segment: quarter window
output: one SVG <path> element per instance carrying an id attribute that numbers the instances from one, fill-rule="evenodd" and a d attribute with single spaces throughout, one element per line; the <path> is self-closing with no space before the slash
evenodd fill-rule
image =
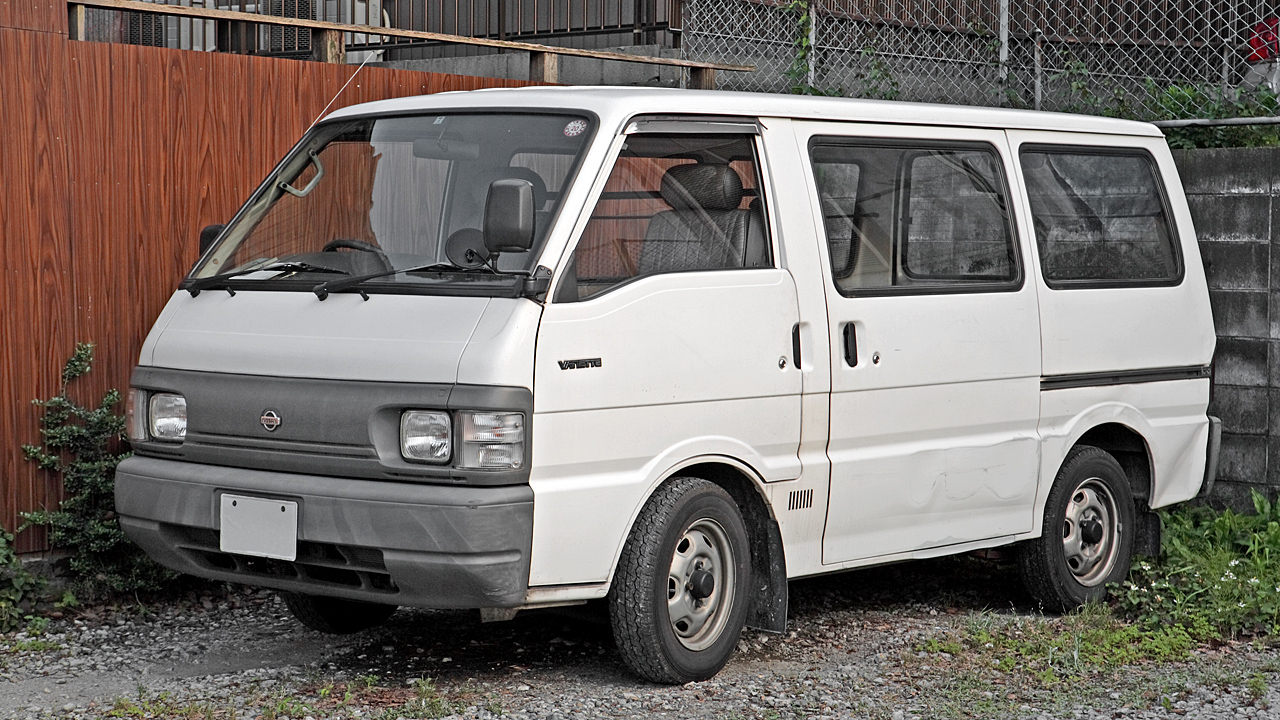
<path id="1" fill-rule="evenodd" d="M 1016 244 L 1009 215 L 1008 196 L 997 152 L 984 144 L 950 145 L 833 141 L 818 141 L 811 152 L 835 283 L 843 294 L 863 294 L 964 291 L 1016 285 L 1020 279 Z"/>
<path id="2" fill-rule="evenodd" d="M 772 267 L 770 245 L 765 225 L 752 136 L 638 135 L 629 137 L 614 166 L 558 290 L 557 303 L 589 299 L 623 283 L 643 276 L 688 271 Z"/>
<path id="3" fill-rule="evenodd" d="M 1181 261 L 1161 186 L 1148 154 L 1101 149 L 1032 147 L 1023 150 L 1021 157 L 1043 275 L 1049 287 L 1065 287 L 1176 283 L 1182 275 Z"/>

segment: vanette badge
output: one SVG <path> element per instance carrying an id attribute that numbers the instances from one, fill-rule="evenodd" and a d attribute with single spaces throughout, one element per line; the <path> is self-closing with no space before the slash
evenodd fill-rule
<path id="1" fill-rule="evenodd" d="M 261 424 L 268 432 L 273 431 L 278 427 L 279 427 L 282 421 L 279 415 L 274 410 L 265 410 L 259 419 Z"/>
<path id="2" fill-rule="evenodd" d="M 593 368 L 602 367 L 602 363 L 600 358 L 591 358 L 587 359 L 565 360 L 557 361 L 561 370 Z"/>

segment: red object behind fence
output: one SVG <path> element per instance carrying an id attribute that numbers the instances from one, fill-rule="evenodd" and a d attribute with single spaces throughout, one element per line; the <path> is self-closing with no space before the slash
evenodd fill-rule
<path id="1" fill-rule="evenodd" d="M 1248 43 L 1251 51 L 1247 59 L 1248 63 L 1256 63 L 1270 61 L 1280 56 L 1280 18 L 1272 16 L 1258 23 L 1253 27 Z"/>

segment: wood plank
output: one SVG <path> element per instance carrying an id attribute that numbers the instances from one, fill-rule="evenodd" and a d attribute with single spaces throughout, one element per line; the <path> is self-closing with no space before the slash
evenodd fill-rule
<path id="1" fill-rule="evenodd" d="M 80 0 L 75 3 L 91 7 L 133 11 L 193 18 L 200 18 L 229 21 L 242 21 L 272 25 L 377 35 L 532 52 L 540 52 L 625 62 L 744 72 L 754 72 L 755 66 L 715 63 L 639 55 L 482 38 L 476 38 L 423 31 L 378 27 L 375 32 L 368 26 L 299 19 L 193 7 L 161 5 L 130 0 Z"/>
<path id="2" fill-rule="evenodd" d="M 0 0 L 0 28 L 20 29 L 61 34 L 66 34 L 68 14 L 65 0 Z"/>
<path id="3" fill-rule="evenodd" d="M 5 374 L 0 395 L 0 434 L 9 440 L 0 464 L 0 519 L 11 531 L 20 524 L 17 512 L 55 505 L 59 497 L 56 482 L 23 459 L 16 445 L 37 442 L 39 409 L 30 401 L 56 394 L 59 384 L 59 371 L 74 332 L 66 205 L 63 191 L 68 175 L 62 134 L 64 109 L 65 37 L 50 33 L 0 29 L 0 66 L 6 69 L 0 87 L 6 112 L 5 126 L 9 147 L 0 156 L 0 176 L 12 179 L 0 203 L 0 262 L 4 275 L 4 288 L 0 295 L 0 366 Z M 21 533 L 16 544 L 20 551 L 38 550 L 44 543 L 43 529 Z"/>

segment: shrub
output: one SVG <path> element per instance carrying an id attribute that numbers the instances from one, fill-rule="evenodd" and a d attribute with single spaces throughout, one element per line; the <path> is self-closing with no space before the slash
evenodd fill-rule
<path id="1" fill-rule="evenodd" d="M 1256 514 L 1242 514 L 1229 510 L 1218 512 L 1203 506 L 1182 507 L 1163 514 L 1165 532 L 1160 561 L 1138 560 L 1127 581 L 1115 589 L 1119 610 L 1150 628 L 1180 626 L 1198 640 L 1245 635 L 1272 635 L 1280 633 L 1280 508 L 1255 491 L 1252 496 Z"/>
<path id="2" fill-rule="evenodd" d="M 1280 102 L 1275 94 L 1265 87 L 1251 89 L 1243 88 L 1225 92 L 1217 88 L 1192 85 L 1173 85 L 1158 91 L 1148 80 L 1148 91 L 1156 101 L 1158 115 L 1150 120 L 1163 120 L 1203 118 L 1212 119 L 1266 117 L 1280 115 Z M 1170 128 L 1164 130 L 1168 144 L 1176 149 L 1273 146 L 1280 145 L 1280 125 L 1236 125 L 1229 126 Z"/>
<path id="3" fill-rule="evenodd" d="M 65 498 L 56 509 L 22 514 L 31 525 L 47 527 L 52 545 L 70 552 L 69 565 L 72 575 L 90 590 L 124 592 L 158 589 L 176 574 L 151 561 L 121 530 L 114 511 L 114 468 L 130 453 L 121 451 L 124 419 L 113 411 L 121 400 L 119 391 L 109 389 L 95 408 L 84 407 L 67 396 L 68 386 L 91 371 L 93 344 L 79 344 L 62 370 L 60 393 L 36 404 L 44 409 L 40 422 L 41 445 L 23 445 L 25 456 L 40 468 L 60 476 Z"/>
<path id="4" fill-rule="evenodd" d="M 10 632 L 22 626 L 24 616 L 42 588 L 43 580 L 24 569 L 13 548 L 13 535 L 0 529 L 0 632 Z"/>

